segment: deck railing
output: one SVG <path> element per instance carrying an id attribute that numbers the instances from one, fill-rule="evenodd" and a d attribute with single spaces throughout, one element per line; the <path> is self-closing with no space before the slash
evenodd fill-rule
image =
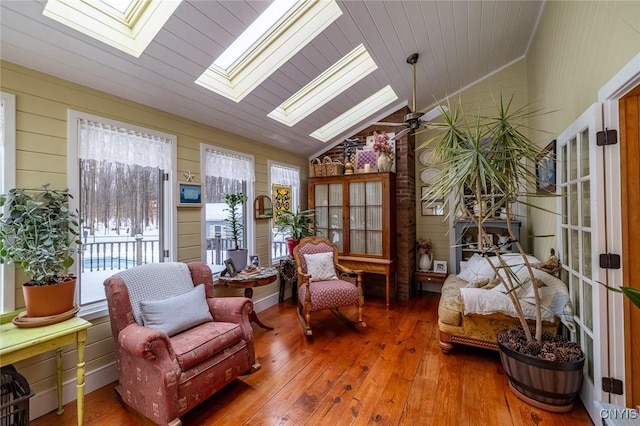
<path id="1" fill-rule="evenodd" d="M 81 272 L 89 272 L 109 270 L 119 270 L 128 269 L 141 264 L 159 262 L 159 240 L 147 240 L 139 239 L 134 241 L 113 241 L 84 243 L 82 247 Z M 206 263 L 214 265 L 223 265 L 225 260 L 229 258 L 228 252 L 233 246 L 233 240 L 225 238 L 215 237 L 206 239 Z M 272 253 L 274 261 L 288 257 L 287 243 L 282 241 L 272 241 Z M 272 263 L 262 260 L 263 265 Z"/>

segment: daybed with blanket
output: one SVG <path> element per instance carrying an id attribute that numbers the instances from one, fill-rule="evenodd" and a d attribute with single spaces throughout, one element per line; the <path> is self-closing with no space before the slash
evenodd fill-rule
<path id="1" fill-rule="evenodd" d="M 452 348 L 454 343 L 458 343 L 497 350 L 497 333 L 502 329 L 520 325 L 511 301 L 488 261 L 479 255 L 474 255 L 469 261 L 461 265 L 461 274 L 448 276 L 443 286 L 438 311 L 439 343 L 443 352 L 448 353 Z M 540 269 L 533 269 L 535 276 L 542 284 L 540 291 L 542 307 L 543 329 L 556 336 L 561 321 L 570 329 L 574 328 L 571 304 L 566 285 L 556 277 Z M 510 254 L 503 256 L 511 269 L 525 284 L 517 290 L 523 310 L 533 326 L 534 323 L 533 288 L 528 278 L 528 273 L 520 255 Z M 534 264 L 540 264 L 539 259 L 529 256 L 529 261 Z M 492 258 L 492 262 L 497 262 L 496 258 Z"/>

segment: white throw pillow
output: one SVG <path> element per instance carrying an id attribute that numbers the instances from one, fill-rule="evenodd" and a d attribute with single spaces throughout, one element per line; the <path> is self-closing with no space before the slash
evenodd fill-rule
<path id="1" fill-rule="evenodd" d="M 140 302 L 141 311 L 144 323 L 144 326 L 165 332 L 169 336 L 175 335 L 183 331 L 201 324 L 205 322 L 213 321 L 206 299 L 204 284 L 200 284 L 190 291 L 179 295 L 164 299 Z"/>
<path id="2" fill-rule="evenodd" d="M 459 273 L 457 277 L 470 282 L 488 279 L 490 280 L 494 278 L 495 273 L 489 261 L 480 255 L 475 254 L 467 261 L 466 268 Z"/>
<path id="3" fill-rule="evenodd" d="M 310 282 L 333 280 L 337 280 L 338 278 L 335 273 L 335 267 L 333 261 L 333 252 L 322 252 L 324 253 L 304 254 L 305 260 L 307 267 L 307 273 L 311 275 Z"/>

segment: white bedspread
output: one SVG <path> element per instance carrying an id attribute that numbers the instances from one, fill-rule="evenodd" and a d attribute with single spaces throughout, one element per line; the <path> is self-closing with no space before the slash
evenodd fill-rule
<path id="1" fill-rule="evenodd" d="M 561 320 L 571 331 L 575 330 L 571 303 L 566 285 L 559 279 L 543 271 L 534 269 L 534 274 L 537 279 L 544 284 L 539 290 L 542 310 L 542 319 L 546 321 L 552 321 L 555 315 Z M 479 314 L 488 315 L 498 312 L 515 317 L 517 316 L 510 297 L 504 291 L 503 285 L 489 290 L 478 288 L 468 288 L 464 287 L 460 289 L 465 314 Z M 533 286 L 528 278 L 520 289 L 515 290 L 521 302 L 522 308 L 526 318 L 535 320 L 534 297 Z"/>

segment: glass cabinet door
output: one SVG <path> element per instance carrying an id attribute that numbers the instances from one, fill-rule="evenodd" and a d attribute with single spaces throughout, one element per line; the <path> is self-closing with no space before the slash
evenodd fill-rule
<path id="1" fill-rule="evenodd" d="M 342 220 L 343 214 L 342 199 L 343 201 L 342 190 L 343 187 L 341 183 L 334 183 L 330 184 L 321 184 L 315 185 L 315 200 L 316 220 L 317 224 L 316 229 L 318 235 L 327 237 L 331 241 L 337 246 L 339 252 L 343 252 L 343 233 L 344 233 Z"/>
<path id="2" fill-rule="evenodd" d="M 378 255 L 383 255 L 382 232 L 382 181 L 373 181 L 371 182 L 354 182 L 349 184 L 350 224 L 350 245 L 349 249 L 350 253 Z"/>

